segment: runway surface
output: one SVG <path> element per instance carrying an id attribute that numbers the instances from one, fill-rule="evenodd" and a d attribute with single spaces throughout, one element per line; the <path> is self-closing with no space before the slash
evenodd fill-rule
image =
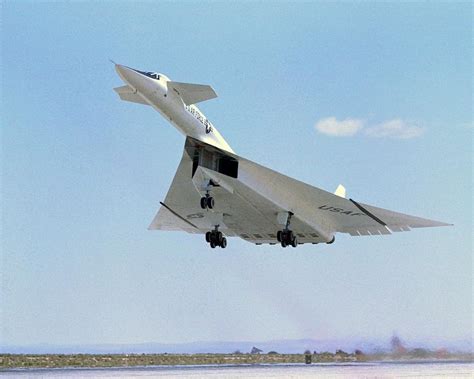
<path id="1" fill-rule="evenodd" d="M 141 378 L 146 377 L 151 378 L 156 377 L 179 378 L 206 378 L 210 377 L 219 378 L 441 378 L 474 378 L 474 362 L 412 362 L 408 363 L 392 362 L 372 362 L 370 363 L 344 364 L 280 365 L 224 366 L 172 366 L 136 367 L 132 368 L 76 369 L 72 368 L 62 369 L 20 369 L 0 371 L 0 376 L 12 378 L 43 378 L 47 377 L 90 378 Z"/>

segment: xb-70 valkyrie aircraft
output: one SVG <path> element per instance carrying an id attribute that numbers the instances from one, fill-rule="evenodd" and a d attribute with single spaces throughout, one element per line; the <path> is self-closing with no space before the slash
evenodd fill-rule
<path id="1" fill-rule="evenodd" d="M 187 137 L 182 158 L 169 190 L 149 229 L 182 231 L 204 235 L 211 248 L 228 246 L 226 237 L 236 236 L 258 245 L 279 243 L 284 247 L 307 243 L 333 243 L 337 232 L 354 236 L 387 235 L 393 232 L 408 231 L 412 228 L 442 226 L 449 224 L 402 214 L 368 205 L 346 198 L 345 188 L 340 184 L 334 194 L 301 182 L 241 157 L 234 152 L 215 127 L 194 104 L 217 97 L 216 93 L 210 86 L 172 81 L 165 75 L 153 72 L 146 72 L 115 64 L 115 69 L 126 85 L 114 89 L 123 100 L 151 106 Z"/>

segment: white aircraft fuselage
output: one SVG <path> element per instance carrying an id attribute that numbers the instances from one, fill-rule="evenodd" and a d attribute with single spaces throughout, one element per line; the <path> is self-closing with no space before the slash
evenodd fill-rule
<path id="1" fill-rule="evenodd" d="M 183 101 L 177 90 L 168 86 L 167 83 L 172 81 L 168 77 L 162 74 L 142 72 L 116 63 L 115 67 L 117 72 L 123 81 L 129 85 L 143 100 L 155 109 L 166 119 L 183 134 L 232 153 L 234 152 L 215 127 L 194 104 L 186 105 Z"/>
<path id="2" fill-rule="evenodd" d="M 334 243 L 336 233 L 344 233 L 354 236 L 372 236 L 387 235 L 422 227 L 444 226 L 449 224 L 400 213 L 358 202 L 346 196 L 346 189 L 341 184 L 333 194 L 284 175 L 237 155 L 214 126 L 194 104 L 217 97 L 215 91 L 208 85 L 176 82 L 162 74 L 141 71 L 117 64 L 115 69 L 126 85 L 114 89 L 122 100 L 148 105 L 155 109 L 178 130 L 186 136 L 186 140 L 182 158 L 167 194 L 149 228 L 153 230 L 177 230 L 197 234 L 205 234 L 205 238 L 212 248 L 228 246 L 226 237 L 239 237 L 256 245 L 280 243 L 282 247 L 295 247 L 299 244 Z"/>

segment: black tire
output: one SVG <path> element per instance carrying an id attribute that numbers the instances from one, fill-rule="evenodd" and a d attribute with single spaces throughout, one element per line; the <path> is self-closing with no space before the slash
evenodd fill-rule
<path id="1" fill-rule="evenodd" d="M 282 232 L 280 229 L 277 233 L 277 241 L 280 242 L 282 241 Z"/>
<path id="2" fill-rule="evenodd" d="M 295 236 L 291 242 L 291 246 L 294 248 L 296 248 L 298 245 L 297 237 Z"/>
<path id="3" fill-rule="evenodd" d="M 293 231 L 289 230 L 287 233 L 287 239 L 288 243 L 286 244 L 291 244 L 292 240 L 293 242 L 294 235 Z"/>
<path id="4" fill-rule="evenodd" d="M 209 209 L 213 209 L 215 205 L 215 201 L 213 197 L 208 197 L 206 198 L 207 202 L 207 206 Z"/>
<path id="5" fill-rule="evenodd" d="M 333 236 L 332 240 L 326 243 L 329 244 L 333 244 L 335 241 L 335 236 Z"/>
<path id="6" fill-rule="evenodd" d="M 217 232 L 217 241 L 219 245 L 222 241 L 223 237 L 223 236 L 222 232 Z"/>
<path id="7" fill-rule="evenodd" d="M 227 244 L 227 239 L 224 237 L 223 237 L 221 242 L 220 245 L 221 248 L 226 248 Z"/>
<path id="8" fill-rule="evenodd" d="M 216 247 L 216 243 L 212 240 L 211 239 L 210 246 L 210 247 L 214 249 Z"/>
<path id="9" fill-rule="evenodd" d="M 202 197 L 200 201 L 200 205 L 202 209 L 206 209 L 207 207 L 207 199 L 206 197 Z"/>
<path id="10" fill-rule="evenodd" d="M 287 246 L 287 244 L 285 240 L 282 240 L 281 242 L 281 246 L 284 248 L 288 247 Z"/>
<path id="11" fill-rule="evenodd" d="M 206 232 L 205 237 L 207 243 L 208 241 L 208 244 L 211 240 L 211 232 Z"/>

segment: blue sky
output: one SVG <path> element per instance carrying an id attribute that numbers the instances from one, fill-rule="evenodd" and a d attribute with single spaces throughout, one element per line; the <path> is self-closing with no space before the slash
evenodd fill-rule
<path id="1" fill-rule="evenodd" d="M 404 339 L 438 338 L 448 340 L 472 337 L 472 4 L 344 3 L 120 3 L 98 2 L 60 3 L 6 2 L 2 4 L 1 151 L 2 155 L 1 312 L 0 343 L 9 345 L 163 342 L 185 342 L 201 340 L 260 340 L 304 338 L 389 338 L 395 330 Z M 339 234 L 335 245 L 302 246 L 295 250 L 269 246 L 258 247 L 232 238 L 226 250 L 211 250 L 201 237 L 179 233 L 153 232 L 146 230 L 167 191 L 180 158 L 185 139 L 151 108 L 120 101 L 112 89 L 122 84 L 108 58 L 132 67 L 162 72 L 178 81 L 211 84 L 220 96 L 199 106 L 238 154 L 317 186 L 332 191 L 342 182 L 352 198 L 369 204 L 456 224 L 449 228 L 422 229 L 390 236 L 357 238 Z"/>

